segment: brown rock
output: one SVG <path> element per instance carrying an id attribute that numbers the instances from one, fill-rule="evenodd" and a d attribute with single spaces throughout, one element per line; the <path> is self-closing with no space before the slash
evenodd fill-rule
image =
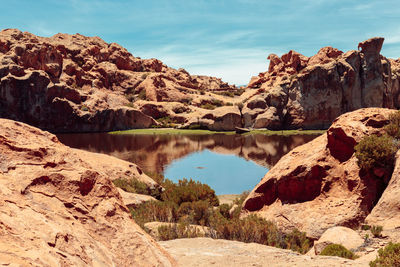
<path id="1" fill-rule="evenodd" d="M 61 144 L 55 136 L 22 123 L 1 119 L 0 130 L 0 262 L 7 265 L 74 266 L 173 266 L 174 262 L 165 251 L 158 246 L 156 242 L 135 224 L 122 200 L 120 195 L 109 178 L 122 178 L 139 179 L 150 184 L 156 183 L 140 172 L 136 165 L 107 156 L 69 148 Z"/>
<path id="2" fill-rule="evenodd" d="M 314 246 L 312 249 L 318 256 L 326 246 L 330 244 L 339 244 L 350 250 L 354 251 L 360 247 L 364 244 L 364 239 L 355 231 L 349 228 L 344 227 L 340 226 L 330 228 L 322 234 L 319 240 L 314 242 Z"/>
<path id="3" fill-rule="evenodd" d="M 374 178 L 371 174 L 361 173 L 354 155 L 354 146 L 360 141 L 363 136 L 381 132 L 392 110 L 375 108 L 367 108 L 344 114 L 337 119 L 325 134 L 304 145 L 297 147 L 286 155 L 266 174 L 262 180 L 253 190 L 244 203 L 243 214 L 253 213 L 257 214 L 268 220 L 274 221 L 282 230 L 287 231 L 297 228 L 305 232 L 312 238 L 319 238 L 326 229 L 335 226 L 357 227 L 368 214 L 379 197 L 379 193 L 384 186 L 383 181 Z"/>
<path id="4" fill-rule="evenodd" d="M 279 89 L 281 95 L 279 107 L 275 105 L 281 123 L 281 128 L 288 129 L 298 128 L 309 129 L 315 129 L 328 128 L 334 119 L 344 113 L 365 107 L 400 108 L 400 75 L 399 62 L 388 59 L 380 55 L 384 38 L 375 37 L 359 44 L 360 51 L 351 50 L 345 53 L 331 47 L 324 47 L 310 59 L 292 51 L 280 58 L 275 55 L 269 55 L 270 65 L 268 71 L 260 74 L 249 83 L 248 87 L 264 89 L 268 93 L 271 88 Z M 254 125 L 255 112 L 246 111 L 249 115 L 245 119 L 248 126 Z M 246 105 L 251 109 L 258 109 L 250 104 L 255 99 L 249 99 Z"/>
<path id="5" fill-rule="evenodd" d="M 217 78 L 204 76 L 192 76 L 185 71 L 169 68 L 157 59 L 137 59 L 124 48 L 114 43 L 108 44 L 98 37 L 88 37 L 81 35 L 57 34 L 48 38 L 40 37 L 14 29 L 7 29 L 0 32 L 0 106 L 1 104 L 0 117 L 18 120 L 55 132 L 109 131 L 136 128 L 146 128 L 156 124 L 155 120 L 132 107 L 134 102 L 143 98 L 153 101 L 169 101 L 189 103 L 203 91 L 237 89 Z"/>

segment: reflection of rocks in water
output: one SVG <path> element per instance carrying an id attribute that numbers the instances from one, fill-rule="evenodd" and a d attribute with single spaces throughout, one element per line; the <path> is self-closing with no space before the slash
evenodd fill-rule
<path id="1" fill-rule="evenodd" d="M 122 159 L 136 163 L 147 172 L 159 173 L 163 173 L 165 166 L 169 165 L 172 161 L 183 157 L 191 153 L 207 149 L 217 153 L 237 155 L 246 159 L 251 160 L 262 166 L 269 168 L 277 163 L 280 158 L 295 147 L 310 141 L 317 136 L 315 135 L 269 136 L 260 134 L 252 135 L 227 135 L 221 134 L 207 135 L 114 135 L 103 133 L 92 133 L 90 134 L 62 134 L 58 135 L 60 141 L 72 147 L 84 149 L 89 151 L 109 154 Z"/>

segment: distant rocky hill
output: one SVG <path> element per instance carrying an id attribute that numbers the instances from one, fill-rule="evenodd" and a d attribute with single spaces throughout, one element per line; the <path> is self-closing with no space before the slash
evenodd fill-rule
<path id="1" fill-rule="evenodd" d="M 21 121 L 54 132 L 92 132 L 154 127 L 177 127 L 204 128 L 212 130 L 233 130 L 237 127 L 279 129 L 291 129 L 295 128 L 314 129 L 327 128 L 338 115 L 364 107 L 400 108 L 400 61 L 386 58 L 380 55 L 383 38 L 373 38 L 359 44 L 360 51 L 353 50 L 345 53 L 331 47 L 322 48 L 316 55 L 309 58 L 292 51 L 280 57 L 271 54 L 269 70 L 252 79 L 246 88 L 238 88 L 228 84 L 217 78 L 190 74 L 183 69 L 172 69 L 156 59 L 142 59 L 134 56 L 118 44 L 105 42 L 98 37 L 87 37 L 82 35 L 57 34 L 49 38 L 41 37 L 14 29 L 7 29 L 0 32 L 0 117 Z"/>
<path id="2" fill-rule="evenodd" d="M 138 99 L 160 102 L 177 102 L 172 109 L 179 113 L 185 112 L 190 104 L 199 105 L 211 102 L 209 96 L 205 96 L 205 92 L 235 90 L 236 88 L 216 78 L 205 76 L 193 76 L 182 69 L 176 70 L 168 67 L 156 59 L 141 59 L 130 54 L 126 49 L 115 43 L 108 44 L 98 37 L 86 37 L 81 35 L 57 34 L 48 38 L 41 37 L 14 29 L 7 29 L 0 32 L 0 116 L 21 121 L 56 132 L 106 131 L 133 128 L 145 128 L 158 123 L 153 118 L 145 114 L 134 104 Z M 196 104 L 193 98 L 198 98 Z"/>
<path id="3" fill-rule="evenodd" d="M 365 107 L 400 108 L 400 60 L 389 59 L 379 54 L 385 39 L 376 37 L 358 44 L 359 51 L 353 50 L 344 53 L 332 47 L 324 47 L 315 55 L 309 58 L 293 51 L 279 57 L 274 54 L 269 55 L 270 64 L 267 72 L 261 73 L 257 76 L 252 78 L 247 87 L 251 88 L 259 88 L 260 93 L 247 101 L 242 111 L 245 126 L 259 128 L 263 127 L 280 129 L 293 128 L 328 128 L 335 118 L 344 113 Z"/>

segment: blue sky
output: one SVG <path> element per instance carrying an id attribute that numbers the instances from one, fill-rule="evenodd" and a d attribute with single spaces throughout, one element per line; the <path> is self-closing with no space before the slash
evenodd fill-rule
<path id="1" fill-rule="evenodd" d="M 396 58 L 400 57 L 400 1 L 394 0 L 361 1 L 349 0 L 263 0 L 155 0 L 139 1 L 117 0 L 112 1 L 98 0 L 65 0 L 61 1 L 45 0 L 29 0 L 7 1 L 3 0 L 0 22 L 0 28 L 16 28 L 42 36 L 50 36 L 59 32 L 66 33 L 79 33 L 91 36 L 98 36 L 109 42 L 116 42 L 127 48 L 133 55 L 145 58 L 158 58 L 169 66 L 176 68 L 183 67 L 193 74 L 202 74 L 220 77 L 226 81 L 240 85 L 247 84 L 251 77 L 267 69 L 268 63 L 266 59 L 269 53 L 281 54 L 293 49 L 307 56 L 315 54 L 321 47 L 330 45 L 345 51 L 356 48 L 359 42 L 374 36 L 382 36 L 386 38 L 382 54 L 388 57 Z"/>

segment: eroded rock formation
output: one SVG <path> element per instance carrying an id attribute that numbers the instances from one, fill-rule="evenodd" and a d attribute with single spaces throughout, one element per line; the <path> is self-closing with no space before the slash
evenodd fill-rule
<path id="1" fill-rule="evenodd" d="M 243 110 L 244 123 L 246 127 L 278 129 L 303 128 L 312 129 L 329 127 L 333 120 L 341 114 L 361 108 L 374 107 L 399 108 L 400 80 L 399 61 L 386 58 L 380 54 L 384 39 L 376 37 L 359 43 L 359 51 L 353 50 L 344 53 L 332 47 L 324 47 L 315 55 L 309 58 L 293 51 L 279 57 L 273 54 L 268 57 L 270 64 L 267 72 L 261 73 L 250 81 L 248 88 L 260 88 L 260 93 L 247 101 Z"/>
<path id="2" fill-rule="evenodd" d="M 61 144 L 55 136 L 22 123 L 0 119 L 0 263 L 12 266 L 165 266 L 171 266 L 175 264 L 171 257 L 131 219 L 130 214 L 117 190 L 110 179 L 117 178 L 139 179 L 151 186 L 157 185 L 148 177 L 134 164 L 108 156 L 69 148 Z"/>
<path id="3" fill-rule="evenodd" d="M 235 88 L 217 78 L 205 76 L 192 76 L 183 69 L 176 70 L 168 67 L 156 59 L 141 59 L 130 54 L 126 49 L 115 43 L 108 44 L 98 37 L 88 37 L 81 35 L 57 34 L 49 38 L 40 37 L 14 29 L 7 29 L 0 32 L 0 116 L 25 122 L 43 129 L 59 132 L 105 131 L 134 128 L 147 128 L 157 123 L 153 118 L 145 114 L 134 103 L 138 100 L 190 103 L 195 98 L 200 98 L 199 103 L 210 101 L 203 93 L 207 91 L 229 90 Z"/>
<path id="4" fill-rule="evenodd" d="M 357 227 L 364 220 L 374 207 L 385 187 L 383 179 L 378 179 L 370 173 L 361 172 L 354 154 L 354 148 L 364 135 L 379 134 L 383 132 L 383 126 L 388 123 L 388 117 L 394 110 L 379 108 L 367 108 L 344 114 L 337 118 L 325 134 L 304 145 L 297 147 L 287 154 L 266 174 L 262 180 L 253 190 L 245 201 L 243 213 L 255 213 L 267 219 L 276 222 L 279 227 L 286 231 L 296 228 L 307 233 L 311 238 L 319 238 L 324 231 L 333 226 Z"/>

